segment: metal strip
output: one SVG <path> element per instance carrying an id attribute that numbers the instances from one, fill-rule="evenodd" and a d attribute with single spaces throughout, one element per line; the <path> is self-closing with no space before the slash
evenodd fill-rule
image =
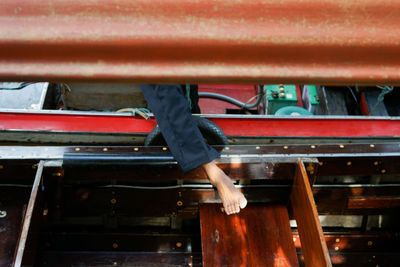
<path id="1" fill-rule="evenodd" d="M 297 83 L 314 82 L 328 84 L 350 83 L 367 84 L 391 84 L 400 83 L 400 3 L 396 0 L 315 0 L 297 1 L 289 0 L 215 1 L 167 0 L 163 1 L 147 0 L 116 0 L 111 3 L 107 0 L 82 1 L 78 0 L 46 0 L 38 1 L 16 0 L 3 0 L 0 4 L 0 80 L 95 81 L 175 82 L 186 83 L 203 81 L 244 82 L 292 82 Z"/>
<path id="2" fill-rule="evenodd" d="M 328 117 L 322 116 L 296 117 L 284 116 L 280 117 L 264 116 L 214 116 L 206 115 L 205 117 L 217 124 L 227 136 L 258 137 L 315 137 L 370 138 L 377 137 L 400 138 L 400 119 L 387 117 Z M 31 131 L 55 133 L 119 133 L 140 134 L 149 133 L 156 124 L 155 119 L 145 120 L 140 117 L 134 117 L 116 113 L 108 113 L 104 115 L 100 113 L 71 112 L 67 113 L 51 112 L 2 112 L 0 114 L 0 132 L 12 132 Z"/>
<path id="3" fill-rule="evenodd" d="M 221 157 L 217 160 L 222 163 L 231 163 L 262 162 L 268 159 L 280 158 L 287 159 L 299 158 L 332 157 L 395 157 L 400 156 L 400 144 L 374 144 L 372 148 L 370 144 L 361 144 L 347 145 L 343 149 L 338 145 L 327 144 L 323 144 L 312 148 L 308 145 L 290 145 L 290 150 L 285 149 L 286 146 L 276 145 L 252 146 L 244 146 L 216 147 L 221 153 Z M 0 146 L 0 159 L 31 159 L 54 160 L 73 159 L 90 161 L 123 161 L 140 162 L 144 160 L 147 162 L 162 162 L 175 163 L 172 156 L 166 147 L 111 147 L 87 146 L 83 147 L 43 146 Z M 303 154 L 298 152 L 303 150 Z"/>

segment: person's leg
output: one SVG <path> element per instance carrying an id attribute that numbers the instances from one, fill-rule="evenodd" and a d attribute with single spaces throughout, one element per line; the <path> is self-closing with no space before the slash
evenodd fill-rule
<path id="1" fill-rule="evenodd" d="M 153 113 L 171 152 L 181 167 L 184 172 L 186 172 L 201 166 L 206 172 L 212 184 L 216 186 L 224 206 L 225 212 L 229 214 L 237 213 L 246 206 L 247 202 L 243 194 L 235 188 L 230 178 L 212 161 L 220 155 L 205 142 L 198 128 L 191 115 L 188 103 L 184 95 L 180 85 L 141 85 L 143 93 Z"/>
<path id="2" fill-rule="evenodd" d="M 232 214 L 239 213 L 241 209 L 245 208 L 247 204 L 247 201 L 243 194 L 236 188 L 229 177 L 216 165 L 214 161 L 213 161 L 206 164 L 202 165 L 203 169 L 205 170 L 210 181 L 217 189 L 223 204 L 225 212 L 229 215 Z"/>
<path id="3" fill-rule="evenodd" d="M 141 85 L 143 93 L 152 111 L 171 152 L 185 173 L 213 160 L 219 156 L 219 153 L 209 145 L 205 143 L 201 133 L 191 115 L 189 105 L 187 100 L 180 85 Z"/>

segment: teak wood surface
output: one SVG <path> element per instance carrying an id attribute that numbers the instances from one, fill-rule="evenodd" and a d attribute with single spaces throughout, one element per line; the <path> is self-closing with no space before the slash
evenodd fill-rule
<path id="1" fill-rule="evenodd" d="M 299 234 L 300 236 L 305 263 L 306 267 L 319 267 L 332 266 L 329 256 L 325 240 L 318 216 L 318 214 L 308 178 L 304 165 L 301 159 L 299 161 L 297 173 L 295 177 L 291 195 L 291 202 L 293 214 L 296 220 Z"/>
<path id="2" fill-rule="evenodd" d="M 244 209 L 238 214 L 228 216 L 222 212 L 220 204 L 205 204 L 200 207 L 201 235 L 202 240 L 203 262 L 204 267 L 214 266 L 299 266 L 290 226 L 287 208 L 283 205 L 253 206 L 249 206 Z"/>

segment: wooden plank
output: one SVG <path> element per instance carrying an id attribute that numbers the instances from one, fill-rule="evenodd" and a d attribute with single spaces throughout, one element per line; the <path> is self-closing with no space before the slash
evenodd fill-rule
<path id="1" fill-rule="evenodd" d="M 400 253 L 400 232 L 396 231 L 389 232 L 385 231 L 364 232 L 360 231 L 350 231 L 348 232 L 345 231 L 341 232 L 324 232 L 324 235 L 327 246 L 330 253 L 334 252 L 338 253 L 342 252 L 355 253 L 368 253 L 372 256 L 375 252 L 388 253 Z M 294 230 L 293 235 L 294 245 L 299 253 L 301 250 L 301 241 L 298 232 Z M 334 264 L 333 259 L 331 259 L 333 264 Z"/>
<path id="2" fill-rule="evenodd" d="M 307 175 L 305 167 L 301 159 L 299 161 L 297 173 L 295 177 L 290 200 L 292 208 L 293 215 L 296 220 L 301 241 L 302 241 L 302 249 L 304 256 L 306 266 L 311 266 L 315 267 L 324 266 L 332 266 L 329 256 L 322 229 L 319 220 L 318 215 L 310 185 Z"/>
<path id="3" fill-rule="evenodd" d="M 312 188 L 319 215 L 363 215 L 386 214 L 393 214 L 398 213 L 400 185 L 396 184 L 387 184 L 371 185 L 368 184 L 364 185 L 342 185 L 338 186 L 332 185 L 319 185 Z"/>
<path id="4" fill-rule="evenodd" d="M 28 199 L 30 191 L 30 188 L 12 187 L 7 187 L 3 184 L 0 188 L 0 258 L 0 266 L 11 266 L 13 259 L 15 249 L 17 244 L 20 227 L 23 215 L 23 211 Z"/>
<path id="5" fill-rule="evenodd" d="M 292 238 L 287 209 L 285 205 L 253 206 L 248 206 L 238 214 L 228 216 L 220 211 L 220 205 L 212 204 L 206 204 L 200 206 L 200 214 L 203 260 L 203 266 L 298 266 L 298 262 Z"/>
<path id="6" fill-rule="evenodd" d="M 348 203 L 348 208 L 351 209 L 359 209 L 361 208 L 366 209 L 379 208 L 377 209 L 388 208 L 396 208 L 400 207 L 400 197 L 396 196 L 385 196 L 381 197 L 357 197 L 349 198 Z"/>
<path id="7" fill-rule="evenodd" d="M 32 218 L 34 214 L 34 209 L 37 204 L 37 199 L 39 188 L 41 181 L 44 163 L 44 161 L 40 161 L 37 170 L 30 197 L 26 211 L 23 220 L 22 229 L 19 238 L 14 259 L 12 266 L 17 267 L 22 266 L 23 262 L 26 251 L 27 242 L 33 221 Z"/>

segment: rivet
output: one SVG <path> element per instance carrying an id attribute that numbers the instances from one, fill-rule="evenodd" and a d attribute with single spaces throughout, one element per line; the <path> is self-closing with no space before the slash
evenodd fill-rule
<path id="1" fill-rule="evenodd" d="M 139 148 L 135 147 L 137 148 L 134 148 L 134 151 L 139 151 Z"/>
<path id="2" fill-rule="evenodd" d="M 376 146 L 374 144 L 370 144 L 370 147 L 373 148 Z"/>
<path id="3" fill-rule="evenodd" d="M 340 148 L 344 148 L 344 145 L 340 144 L 342 145 L 339 145 Z"/>
<path id="4" fill-rule="evenodd" d="M 319 162 L 319 165 L 322 166 L 323 164 L 323 162 Z"/>
<path id="5" fill-rule="evenodd" d="M 117 200 L 114 198 L 110 200 L 111 204 L 116 204 Z"/>
<path id="6" fill-rule="evenodd" d="M 103 151 L 106 151 L 104 152 L 108 151 L 108 148 L 103 148 Z"/>
<path id="7" fill-rule="evenodd" d="M 336 243 L 340 242 L 340 239 L 338 238 L 337 237 L 335 241 L 337 242 Z"/>
<path id="8" fill-rule="evenodd" d="M 377 162 L 376 160 L 373 164 L 376 166 L 379 164 L 378 160 Z"/>
<path id="9" fill-rule="evenodd" d="M 78 147 L 74 149 L 76 150 L 74 151 L 80 151 L 80 148 Z"/>
<path id="10" fill-rule="evenodd" d="M 336 252 L 337 250 L 338 252 L 339 248 L 337 245 L 334 249 L 335 249 Z"/>
<path id="11" fill-rule="evenodd" d="M 114 249 L 118 248 L 119 245 L 117 243 L 113 243 L 112 246 Z"/>
<path id="12" fill-rule="evenodd" d="M 352 164 L 352 162 L 350 160 L 348 163 L 347 161 L 347 166 L 351 166 Z"/>
<path id="13" fill-rule="evenodd" d="M 167 147 L 163 147 L 162 150 L 165 151 L 167 150 Z"/>
<path id="14" fill-rule="evenodd" d="M 177 201 L 177 206 L 182 206 L 183 204 L 183 202 L 181 201 Z"/>
<path id="15" fill-rule="evenodd" d="M 383 169 L 381 171 L 382 174 L 386 173 L 386 171 L 387 170 Z"/>
<path id="16" fill-rule="evenodd" d="M 294 237 L 293 240 L 293 242 L 296 242 L 297 238 Z"/>
<path id="17" fill-rule="evenodd" d="M 368 246 L 372 246 L 373 242 L 372 241 L 368 241 L 367 245 L 368 243 Z"/>
<path id="18" fill-rule="evenodd" d="M 177 242 L 176 245 L 176 247 L 180 248 L 181 246 L 182 248 L 182 243 L 181 242 Z"/>
<path id="19" fill-rule="evenodd" d="M 256 149 L 260 149 L 260 146 L 256 146 Z"/>
<path id="20" fill-rule="evenodd" d="M 229 147 L 225 147 L 225 150 L 229 150 L 230 148 Z"/>
<path id="21" fill-rule="evenodd" d="M 311 145 L 311 148 L 314 149 L 317 147 L 315 145 Z"/>
<path id="22" fill-rule="evenodd" d="M 285 146 L 282 148 L 287 149 L 288 149 L 288 146 Z"/>

